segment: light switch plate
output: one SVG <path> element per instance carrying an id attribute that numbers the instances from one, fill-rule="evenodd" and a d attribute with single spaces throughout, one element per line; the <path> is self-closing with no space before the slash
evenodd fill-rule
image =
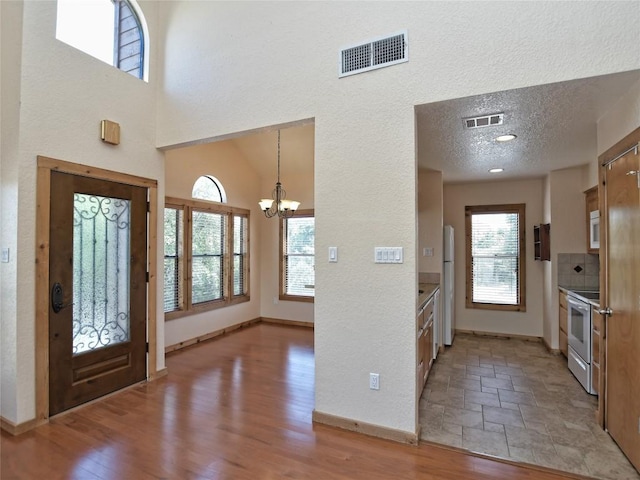
<path id="1" fill-rule="evenodd" d="M 338 259 L 338 248 L 336 247 L 329 247 L 328 258 L 329 256 L 329 262 L 332 263 L 337 263 Z"/>
<path id="2" fill-rule="evenodd" d="M 374 247 L 374 263 L 394 263 L 399 264 L 403 263 L 403 247 Z"/>
<path id="3" fill-rule="evenodd" d="M 10 249 L 6 247 L 3 247 L 1 253 L 1 262 L 4 263 L 9 263 L 10 255 Z"/>

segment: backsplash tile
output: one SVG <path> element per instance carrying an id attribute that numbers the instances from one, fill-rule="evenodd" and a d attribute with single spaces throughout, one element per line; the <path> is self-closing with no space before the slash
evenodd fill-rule
<path id="1" fill-rule="evenodd" d="M 562 253 L 558 255 L 558 285 L 565 287 L 593 289 L 597 290 L 599 287 L 599 256 L 588 254 L 566 254 Z"/>

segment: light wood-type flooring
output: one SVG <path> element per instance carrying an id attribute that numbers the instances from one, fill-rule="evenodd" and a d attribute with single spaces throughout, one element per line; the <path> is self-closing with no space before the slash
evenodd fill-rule
<path id="1" fill-rule="evenodd" d="M 14 438 L 2 431 L 0 476 L 1 480 L 20 479 L 52 480 L 57 479 L 274 479 L 287 478 L 310 479 L 421 479 L 446 480 L 467 479 L 550 480 L 566 478 L 559 474 L 504 463 L 426 444 L 416 447 L 387 441 L 312 423 L 311 416 L 314 405 L 314 368 L 313 333 L 311 329 L 259 324 L 167 356 L 169 375 L 154 382 L 137 386 L 51 419 L 49 423 Z"/>

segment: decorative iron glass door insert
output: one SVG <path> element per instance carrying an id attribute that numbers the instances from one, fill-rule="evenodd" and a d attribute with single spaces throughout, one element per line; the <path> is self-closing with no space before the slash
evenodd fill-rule
<path id="1" fill-rule="evenodd" d="M 147 236 L 146 189 L 138 187 L 52 171 L 51 178 L 50 258 L 50 285 L 51 297 L 49 317 L 50 371 L 50 415 L 54 414 L 144 379 L 146 375 L 146 266 Z"/>

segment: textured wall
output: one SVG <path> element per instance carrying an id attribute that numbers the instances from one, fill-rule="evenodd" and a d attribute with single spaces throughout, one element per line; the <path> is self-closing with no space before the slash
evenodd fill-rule
<path id="1" fill-rule="evenodd" d="M 559 348 L 558 339 L 558 253 L 586 253 L 586 214 L 585 197 L 583 191 L 583 179 L 589 166 L 585 166 L 555 171 L 549 174 L 551 241 L 551 256 L 550 275 L 547 271 L 545 287 L 549 289 L 545 301 L 545 321 L 548 331 L 544 338 L 552 348 Z"/>
<path id="2" fill-rule="evenodd" d="M 418 272 L 442 273 L 443 251 L 443 195 L 442 172 L 427 170 L 419 170 L 418 175 Z M 423 251 L 425 247 L 433 248 L 433 256 L 424 256 Z"/>
<path id="3" fill-rule="evenodd" d="M 598 122 L 597 130 L 598 146 L 598 154 L 602 154 L 606 150 L 614 145 L 632 131 L 640 126 L 640 80 L 606 113 Z M 592 173 L 590 186 L 597 184 L 597 171 L 594 176 Z M 640 52 L 640 46 L 636 49 Z M 638 36 L 640 42 L 640 33 Z"/>
<path id="4" fill-rule="evenodd" d="M 328 245 L 340 247 L 338 264 L 318 261 L 316 271 L 315 337 L 316 359 L 316 410 L 411 432 L 416 429 L 414 325 L 417 263 L 415 135 L 413 109 L 415 104 L 638 68 L 636 2 L 337 2 L 183 2 L 168 2 L 161 5 L 161 19 L 167 38 L 160 56 L 165 59 L 159 102 L 158 145 L 171 145 L 306 118 L 315 118 L 315 199 L 318 259 L 324 258 Z M 409 33 L 409 63 L 338 80 L 336 59 L 339 47 L 407 28 Z M 514 332 L 542 335 L 542 294 L 537 292 L 538 310 L 531 298 L 530 322 L 505 322 Z M 373 246 L 404 246 L 404 265 L 373 265 Z M 381 373 L 381 391 L 368 390 L 368 372 Z M 537 217 L 530 213 L 529 220 L 541 221 L 542 187 L 538 181 Z M 540 270 L 531 283 L 543 283 Z"/>
<path id="5" fill-rule="evenodd" d="M 17 231 L 18 219 L 18 164 L 17 160 L 19 120 L 20 78 L 20 69 L 15 67 L 21 65 L 22 2 L 0 2 L 0 19 L 2 23 L 0 34 L 0 96 L 1 100 L 0 111 L 0 223 L 0 247 L 10 248 L 10 263 L 0 263 L 0 353 L 2 361 L 0 363 L 0 414 L 15 421 L 18 409 L 15 378 L 19 367 L 17 361 L 18 336 L 17 311 L 17 266 L 16 257 L 18 241 Z"/>
<path id="6" fill-rule="evenodd" d="M 56 2 L 24 2 L 23 18 L 22 69 L 19 95 L 20 106 L 18 148 L 8 161 L 17 171 L 17 189 L 11 191 L 7 207 L 16 209 L 19 220 L 17 230 L 10 231 L 18 240 L 13 256 L 16 272 L 16 309 L 2 303 L 3 334 L 15 332 L 15 351 L 2 351 L 2 363 L 16 366 L 9 372 L 3 372 L 3 398 L 1 415 L 16 424 L 32 419 L 35 413 L 35 268 L 36 155 L 41 155 L 156 179 L 160 183 L 159 198 L 163 199 L 163 156 L 155 148 L 155 61 L 151 61 L 150 83 L 146 83 L 97 60 L 55 39 L 56 17 Z M 116 147 L 103 144 L 98 137 L 101 119 L 110 119 L 121 124 L 121 144 Z M 150 39 L 152 53 L 156 45 L 157 3 L 145 1 L 142 5 L 151 32 Z M 159 346 L 164 344 L 164 327 L 160 320 L 157 335 Z M 160 348 L 157 360 L 157 368 L 164 368 L 164 357 Z M 3 17 L 2 33 L 12 23 Z M 14 99 L 2 96 L 2 108 Z M 11 65 L 8 75 L 15 74 L 16 65 Z M 5 387 L 12 397 L 5 403 Z M 160 313 L 162 298 L 159 294 L 158 306 Z M 157 236 L 162 239 L 160 224 Z M 6 161 L 3 154 L 3 170 Z"/>

